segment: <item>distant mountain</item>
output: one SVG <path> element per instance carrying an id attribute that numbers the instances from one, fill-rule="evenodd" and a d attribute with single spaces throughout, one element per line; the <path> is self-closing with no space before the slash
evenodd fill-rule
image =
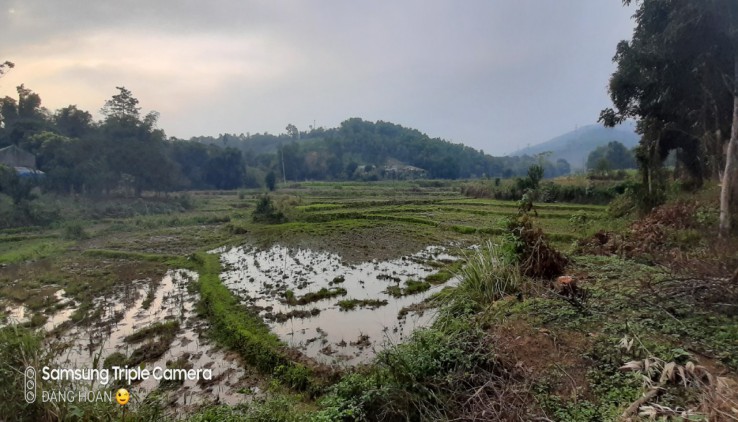
<path id="1" fill-rule="evenodd" d="M 571 166 L 572 170 L 579 170 L 584 169 L 588 155 L 595 149 L 612 141 L 619 141 L 629 149 L 637 146 L 640 136 L 635 131 L 635 125 L 631 122 L 627 122 L 614 128 L 607 128 L 599 124 L 587 125 L 549 140 L 545 142 L 518 150 L 508 155 L 519 156 L 527 155 L 532 156 L 545 152 L 551 152 L 550 160 L 554 162 L 558 159 L 565 159 Z"/>

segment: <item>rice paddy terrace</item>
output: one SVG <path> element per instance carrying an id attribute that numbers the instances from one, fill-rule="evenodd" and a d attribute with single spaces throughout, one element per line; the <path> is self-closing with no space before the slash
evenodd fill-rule
<path id="1" fill-rule="evenodd" d="M 469 251 L 490 237 L 506 235 L 507 219 L 519 212 L 516 202 L 468 198 L 461 195 L 458 182 L 413 182 L 341 183 L 298 183 L 271 194 L 275 207 L 285 214 L 287 221 L 280 224 L 254 223 L 251 215 L 262 192 L 192 192 L 184 199 L 141 199 L 111 203 L 89 203 L 72 212 L 82 219 L 81 236 L 70 236 L 67 227 L 8 230 L 0 233 L 0 300 L 3 324 L 19 323 L 48 331 L 47 341 L 53 342 L 58 355 L 104 364 L 106 357 L 120 363 L 198 365 L 217 368 L 224 351 L 213 344 L 241 353 L 242 362 L 231 353 L 219 379 L 205 385 L 178 386 L 180 391 L 223 393 L 224 402 L 238 401 L 238 394 L 251 395 L 264 385 L 254 371 L 236 369 L 253 366 L 253 357 L 217 339 L 228 336 L 223 320 L 236 321 L 237 330 L 253 331 L 261 346 L 279 362 L 291 362 L 296 353 L 326 365 L 346 366 L 365 362 L 385 345 L 400 342 L 416 328 L 427 325 L 434 318 L 426 299 L 457 283 L 456 274 Z M 602 206 L 567 204 L 536 204 L 533 220 L 559 248 L 567 250 L 575 240 L 612 225 Z M 172 295 L 172 271 L 198 270 L 197 255 L 217 258 L 216 278 L 194 274 L 178 279 L 178 296 Z M 209 300 L 231 307 L 193 311 Z M 144 395 L 158 386 L 142 383 L 131 391 Z"/>

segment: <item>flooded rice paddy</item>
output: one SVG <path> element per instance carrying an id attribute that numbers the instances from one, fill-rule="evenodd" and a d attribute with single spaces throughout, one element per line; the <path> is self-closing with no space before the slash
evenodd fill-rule
<path id="1" fill-rule="evenodd" d="M 157 284 L 142 280 L 134 281 L 114 298 L 98 298 L 95 304 L 98 314 L 91 325 L 76 324 L 69 318 L 79 304 L 71 304 L 48 318 L 43 328 L 49 333 L 47 340 L 50 349 L 55 351 L 55 364 L 64 368 L 97 368 L 114 365 L 121 366 L 170 367 L 204 369 L 212 369 L 212 380 L 186 380 L 182 383 L 166 386 L 172 393 L 170 402 L 182 405 L 198 404 L 206 400 L 230 404 L 238 404 L 259 391 L 246 380 L 244 366 L 237 355 L 217 348 L 200 335 L 207 329 L 207 322 L 195 314 L 194 308 L 199 296 L 189 285 L 199 275 L 187 270 L 171 270 Z M 127 387 L 135 398 L 141 399 L 160 386 L 160 381 L 150 378 Z M 8 323 L 22 323 L 27 321 L 29 312 L 24 306 L 9 307 Z M 141 339 L 133 339 L 129 336 L 148 328 L 161 326 L 176 327 L 165 333 L 152 333 Z M 65 291 L 59 290 L 56 297 L 62 298 Z"/>
<path id="2" fill-rule="evenodd" d="M 415 329 L 430 325 L 435 313 L 422 305 L 424 300 L 445 287 L 458 282 L 447 270 L 459 259 L 444 247 L 430 246 L 416 253 L 391 260 L 347 263 L 337 254 L 315 250 L 289 248 L 277 245 L 265 250 L 248 247 L 237 247 L 217 250 L 223 263 L 222 282 L 245 303 L 257 311 L 275 333 L 290 346 L 323 363 L 343 365 L 367 363 L 379 350 L 407 339 Z M 53 293 L 57 304 L 40 326 L 47 334 L 47 344 L 54 357 L 54 364 L 67 368 L 98 368 L 116 366 L 174 367 L 212 370 L 212 381 L 186 380 L 182 383 L 164 385 L 152 378 L 129 385 L 135 403 L 157 388 L 166 388 L 170 404 L 194 405 L 207 401 L 235 404 L 261 394 L 257 383 L 236 354 L 221 349 L 208 342 L 203 336 L 209 325 L 194 309 L 199 297 L 192 285 L 197 279 L 197 273 L 182 269 L 168 271 L 161 280 L 142 279 L 129 281 L 113 295 L 96 298 L 88 311 L 91 317 L 83 323 L 74 315 L 83 305 L 68 297 L 62 288 Z M 29 323 L 34 313 L 24 305 L 6 305 L 7 323 Z M 441 268 L 446 268 L 446 277 L 438 277 Z M 188 407 L 177 406 L 179 412 Z"/>
<path id="3" fill-rule="evenodd" d="M 446 247 L 430 246 L 414 254 L 387 261 L 373 261 L 346 265 L 338 254 L 306 249 L 293 249 L 278 245 L 264 251 L 249 247 L 239 247 L 219 251 L 224 268 L 221 278 L 224 284 L 259 313 L 269 324 L 272 330 L 289 345 L 324 363 L 338 363 L 350 365 L 366 362 L 384 347 L 403 341 L 417 328 L 429 325 L 433 318 L 433 311 L 414 312 L 418 305 L 431 295 L 448 285 L 457 283 L 456 277 L 430 284 L 425 279 L 439 272 L 438 267 L 449 265 L 459 258 L 448 253 Z"/>

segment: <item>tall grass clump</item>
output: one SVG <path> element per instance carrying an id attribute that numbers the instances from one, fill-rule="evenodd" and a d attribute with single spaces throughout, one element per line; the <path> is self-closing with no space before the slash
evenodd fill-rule
<path id="1" fill-rule="evenodd" d="M 465 257 L 467 264 L 459 270 L 458 275 L 461 279 L 455 293 L 456 299 L 463 301 L 471 301 L 482 307 L 509 295 L 513 295 L 519 292 L 524 279 L 519 267 L 515 261 L 515 257 L 509 252 L 511 248 L 506 248 L 502 245 L 496 244 L 488 240 L 481 248 Z"/>
<path id="2" fill-rule="evenodd" d="M 42 336 L 26 328 L 12 325 L 0 328 L 0 380 L 0 414 L 12 418 L 17 416 L 19 420 L 26 418 L 30 420 L 40 420 L 48 415 L 45 409 L 39 405 L 40 399 L 33 403 L 27 403 L 25 399 L 25 371 L 28 366 L 39 368 L 42 357 Z"/>
<path id="3" fill-rule="evenodd" d="M 42 400 L 43 391 L 69 391 L 78 392 L 89 391 L 90 385 L 88 381 L 63 380 L 59 381 L 44 381 L 41 376 L 42 367 L 52 365 L 54 356 L 60 352 L 59 345 L 46 343 L 41 332 L 17 325 L 11 325 L 0 328 L 0 419 L 4 421 L 104 421 L 121 420 L 123 409 L 104 401 L 86 401 Z M 136 406 L 128 411 L 126 420 L 162 420 L 163 410 L 161 401 L 157 399 L 155 393 L 141 401 L 136 395 L 132 399 Z M 26 370 L 30 366 L 36 370 L 35 399 L 29 404 L 26 399 Z"/>

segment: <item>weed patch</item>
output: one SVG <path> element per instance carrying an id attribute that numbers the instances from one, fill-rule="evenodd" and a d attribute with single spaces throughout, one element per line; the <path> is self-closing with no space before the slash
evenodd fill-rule
<path id="1" fill-rule="evenodd" d="M 343 311 L 348 311 L 353 310 L 357 307 L 364 307 L 374 309 L 388 304 L 388 300 L 368 299 L 364 300 L 354 299 L 340 300 L 336 305 Z"/>
<path id="2" fill-rule="evenodd" d="M 322 288 L 315 292 L 310 292 L 298 298 L 297 299 L 291 291 L 285 292 L 285 302 L 291 305 L 303 305 L 338 296 L 345 296 L 347 293 L 347 289 L 340 287 L 334 287 L 330 288 Z"/>
<path id="3" fill-rule="evenodd" d="M 394 297 L 401 297 L 416 294 L 430 289 L 431 285 L 429 282 L 424 281 L 420 281 L 409 279 L 405 283 L 405 287 L 397 286 L 390 286 L 384 291 L 388 294 Z"/>

